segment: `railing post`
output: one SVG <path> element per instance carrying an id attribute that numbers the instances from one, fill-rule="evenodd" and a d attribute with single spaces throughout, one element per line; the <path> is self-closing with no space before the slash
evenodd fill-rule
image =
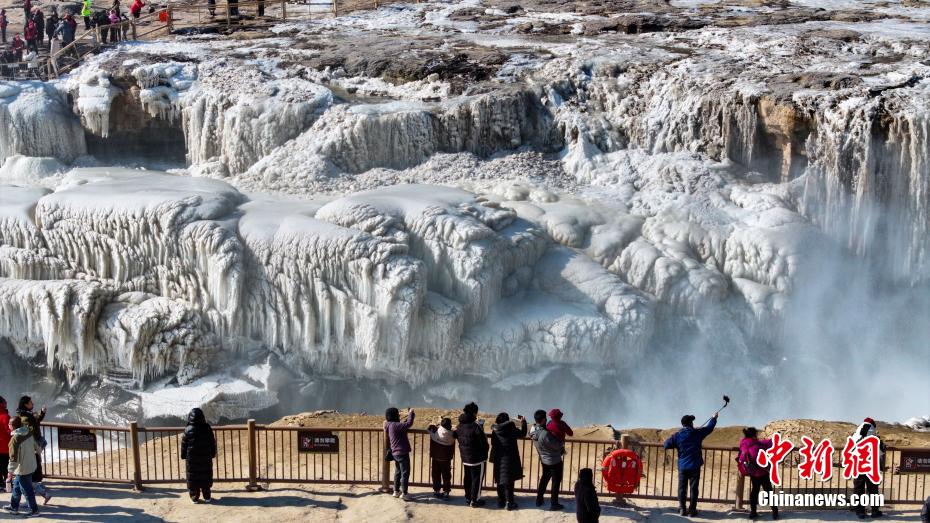
<path id="1" fill-rule="evenodd" d="M 170 3 L 167 8 L 167 19 L 166 24 L 169 35 L 173 32 L 173 10 Z"/>
<path id="2" fill-rule="evenodd" d="M 629 434 L 622 433 L 618 442 L 621 449 L 630 449 L 629 440 Z M 622 495 L 615 495 L 614 503 L 618 506 L 624 507 L 628 505 L 627 504 Z"/>
<path id="3" fill-rule="evenodd" d="M 229 0 L 226 0 L 225 9 L 226 13 L 226 17 L 227 29 L 228 31 L 231 27 L 231 9 Z"/>
<path id="4" fill-rule="evenodd" d="M 137 28 L 135 22 L 133 21 L 134 22 L 130 22 L 131 26 L 132 38 L 134 41 L 137 40 Z"/>
<path id="5" fill-rule="evenodd" d="M 384 442 L 382 454 L 380 459 L 383 464 L 382 475 L 382 483 L 381 492 L 391 492 L 392 488 L 390 482 L 390 462 L 383 460 L 390 448 L 390 442 L 386 431 L 383 432 L 383 442 Z"/>
<path id="6" fill-rule="evenodd" d="M 136 491 L 142 491 L 141 459 L 141 452 L 138 434 L 138 422 L 132 421 L 129 426 L 133 464 L 133 486 Z"/>
<path id="7" fill-rule="evenodd" d="M 744 501 L 743 497 L 744 493 L 744 482 L 745 476 L 738 473 L 736 483 L 736 490 L 735 497 L 734 510 L 740 511 L 744 509 Z"/>
<path id="8" fill-rule="evenodd" d="M 338 16 L 337 0 L 333 0 L 332 8 L 333 16 L 336 17 Z"/>
<path id="9" fill-rule="evenodd" d="M 248 440 L 249 482 L 245 490 L 252 492 L 261 490 L 257 482 L 257 444 L 256 421 L 252 419 L 247 420 Z"/>
<path id="10" fill-rule="evenodd" d="M 282 12 L 282 17 L 284 21 L 287 21 L 287 7 L 286 0 L 282 0 L 281 2 Z"/>

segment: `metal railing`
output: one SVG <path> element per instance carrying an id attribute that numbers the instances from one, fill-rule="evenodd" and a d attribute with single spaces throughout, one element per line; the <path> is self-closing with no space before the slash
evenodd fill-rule
<path id="1" fill-rule="evenodd" d="M 217 456 L 214 462 L 214 481 L 219 482 L 243 482 L 249 490 L 272 483 L 381 485 L 387 490 L 391 477 L 391 463 L 384 460 L 386 439 L 382 430 L 374 428 L 311 428 L 258 425 L 252 419 L 245 425 L 213 427 L 217 443 Z M 60 423 L 46 423 L 41 427 L 48 444 L 42 455 L 44 473 L 48 478 L 133 485 L 137 490 L 148 484 L 181 483 L 185 481 L 185 465 L 180 455 L 182 427 L 139 427 L 135 422 L 126 427 L 100 427 Z M 570 494 L 573 481 L 581 468 L 600 469 L 604 457 L 620 446 L 633 449 L 643 461 L 643 477 L 636 491 L 623 497 L 663 500 L 676 500 L 678 475 L 676 450 L 666 450 L 657 443 L 629 443 L 625 436 L 622 441 L 575 439 L 567 440 L 562 488 L 563 494 Z M 701 501 L 732 504 L 739 508 L 748 496 L 748 487 L 736 467 L 737 447 L 705 447 L 701 483 Z M 899 474 L 902 449 L 889 447 L 883 492 L 888 504 L 921 504 L 930 494 L 927 475 Z M 783 489 L 829 489 L 851 491 L 851 482 L 842 479 L 838 463 L 831 481 L 800 480 L 797 474 L 798 454 L 795 450 L 781 465 Z M 410 485 L 431 486 L 428 432 L 412 429 L 409 434 L 412 449 Z M 525 476 L 515 485 L 518 492 L 535 492 L 541 472 L 541 464 L 530 439 L 521 439 L 519 443 Z M 338 438 L 338 449 L 324 453 L 302 452 L 297 448 L 300 431 L 329 433 Z M 59 431 L 88 430 L 96 436 L 96 450 L 63 450 L 57 439 Z M 461 488 L 462 467 L 453 465 L 453 487 Z M 484 486 L 493 487 L 490 466 Z M 598 481 L 600 495 L 610 496 L 602 482 Z M 453 463 L 460 463 L 457 447 Z"/>

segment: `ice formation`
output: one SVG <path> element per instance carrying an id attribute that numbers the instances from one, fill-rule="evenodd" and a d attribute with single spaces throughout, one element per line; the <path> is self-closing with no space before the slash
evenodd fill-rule
<path id="1" fill-rule="evenodd" d="M 832 361 L 841 346 L 868 363 L 881 360 L 883 335 L 862 336 L 863 305 L 879 298 L 891 308 L 873 330 L 892 333 L 895 313 L 928 308 L 920 293 L 930 282 L 929 128 L 928 9 L 875 5 L 872 13 L 838 4 L 815 10 L 803 2 L 734 10 L 715 2 L 643 2 L 623 16 L 591 5 L 576 13 L 529 3 L 520 7 L 471 1 L 398 5 L 327 20 L 288 23 L 246 41 L 205 38 L 145 43 L 97 55 L 67 77 L 52 83 L 0 83 L 0 332 L 24 358 L 41 358 L 73 383 L 97 374 L 138 388 L 152 415 L 162 415 L 181 389 L 239 414 L 249 400 L 264 408 L 279 399 L 268 380 L 248 377 L 264 366 L 294 370 L 313 389 L 319 376 L 370 378 L 432 392 L 445 380 L 486 379 L 500 390 L 536 386 L 560 370 L 610 391 L 612 378 L 629 402 L 640 400 L 630 389 L 654 380 L 680 393 L 675 373 L 709 374 L 726 365 L 747 369 L 720 379 L 728 388 L 745 391 L 747 417 L 785 388 L 793 365 L 810 365 L 836 380 L 857 370 Z M 128 141 L 156 157 L 183 150 L 184 165 L 170 172 L 99 166 L 84 155 L 124 147 Z M 913 370 L 926 355 L 919 326 L 915 326 L 895 344 L 900 382 L 927 390 Z M 789 405 L 808 409 L 802 392 Z"/>

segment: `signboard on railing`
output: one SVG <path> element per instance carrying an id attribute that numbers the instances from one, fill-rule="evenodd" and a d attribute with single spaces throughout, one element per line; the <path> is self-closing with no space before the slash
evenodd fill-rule
<path id="1" fill-rule="evenodd" d="M 97 448 L 97 440 L 94 431 L 90 429 L 76 428 L 58 428 L 58 449 L 65 450 L 89 452 L 96 452 Z"/>
<path id="2" fill-rule="evenodd" d="M 312 453 L 339 453 L 339 438 L 331 432 L 325 431 L 298 431 L 298 451 Z"/>
<path id="3" fill-rule="evenodd" d="M 899 473 L 930 473 L 930 449 L 912 449 L 910 450 L 902 450 L 901 455 Z"/>

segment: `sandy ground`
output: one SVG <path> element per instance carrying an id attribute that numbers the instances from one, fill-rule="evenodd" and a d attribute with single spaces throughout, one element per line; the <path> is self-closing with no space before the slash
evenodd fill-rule
<path id="1" fill-rule="evenodd" d="M 340 487 L 313 485 L 274 485 L 266 492 L 250 493 L 235 485 L 220 485 L 216 491 L 217 500 L 211 505 L 195 505 L 190 502 L 182 485 L 149 488 L 139 494 L 126 487 L 101 487 L 75 483 L 53 482 L 55 496 L 49 505 L 41 508 L 45 516 L 37 521 L 151 522 L 160 521 L 327 521 L 431 521 L 484 522 L 498 519 L 517 522 L 543 521 L 564 522 L 575 521 L 573 502 L 564 499 L 565 511 L 554 513 L 535 508 L 531 495 L 518 495 L 519 510 L 507 514 L 491 501 L 492 508 L 473 509 L 464 506 L 460 492 L 454 492 L 451 501 L 435 500 L 427 489 L 413 489 L 414 501 L 404 502 L 381 493 L 371 487 Z M 672 504 L 635 500 L 633 506 L 628 508 L 614 507 L 602 500 L 603 521 L 637 521 L 682 522 L 687 519 L 677 515 Z M 781 521 L 852 521 L 856 518 L 848 511 L 784 512 Z M 701 505 L 701 516 L 690 521 L 746 520 L 746 513 L 736 513 L 721 505 Z M 919 519 L 919 511 L 914 507 L 901 510 L 886 510 L 886 521 L 915 521 Z M 19 517 L 2 514 L 0 520 L 13 520 Z M 760 521 L 770 520 L 767 514 Z"/>

